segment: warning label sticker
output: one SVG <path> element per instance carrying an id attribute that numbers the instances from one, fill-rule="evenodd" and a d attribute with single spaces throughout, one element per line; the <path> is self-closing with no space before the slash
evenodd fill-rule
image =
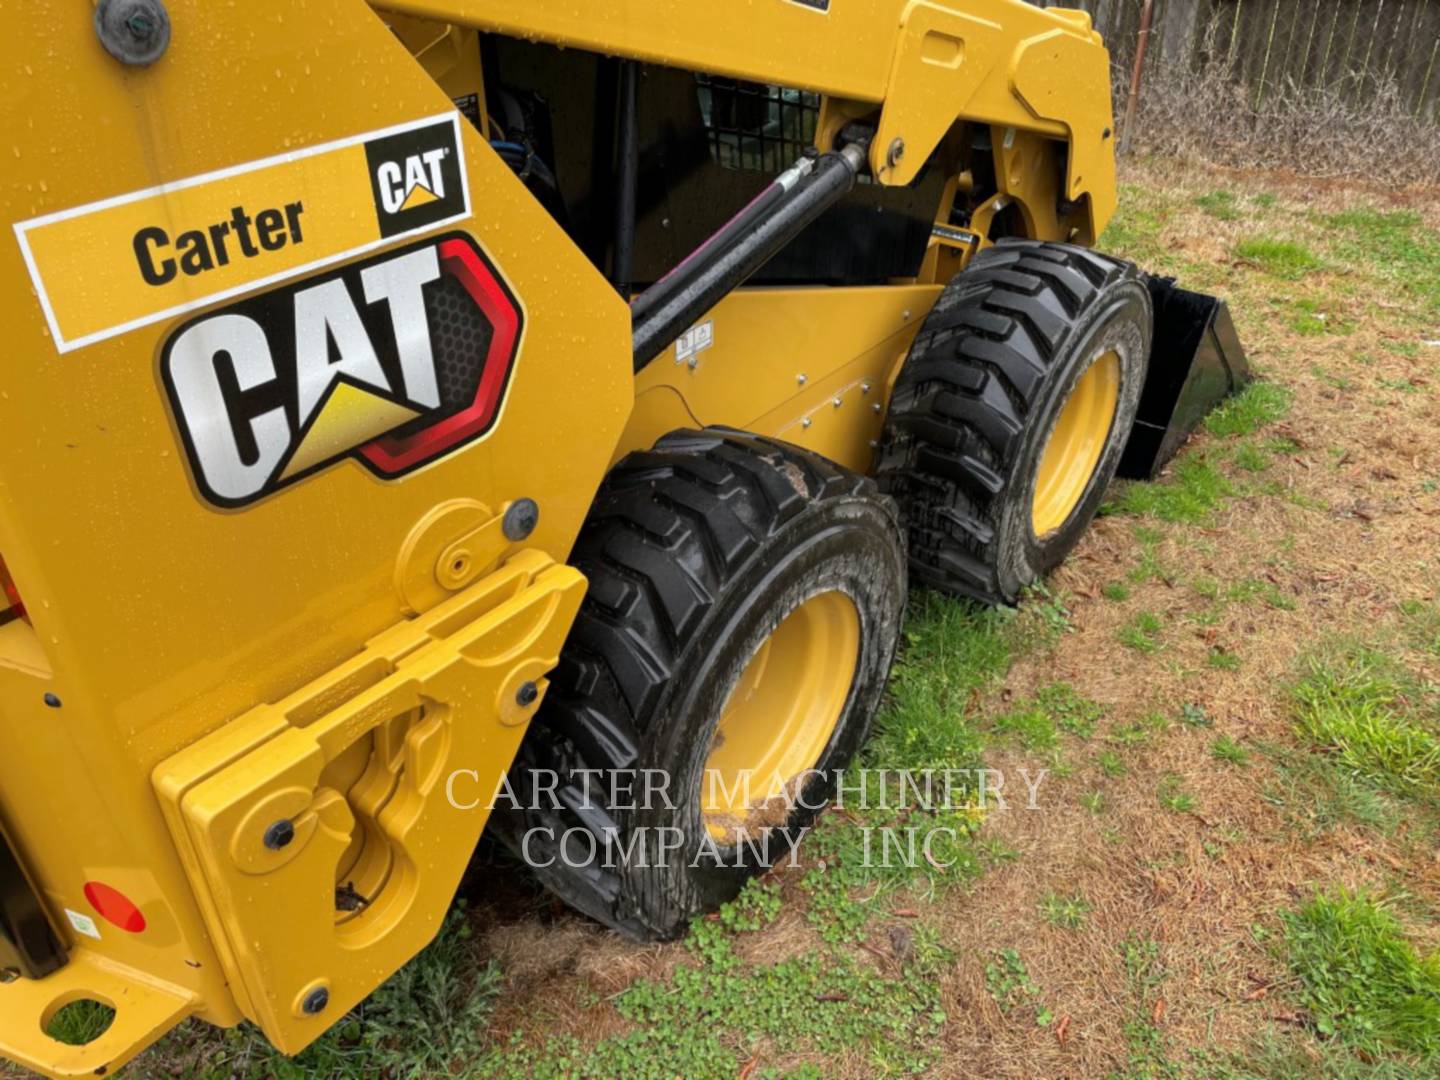
<path id="1" fill-rule="evenodd" d="M 460 221 L 471 213 L 458 112 L 448 113 L 134 192 L 19 223 L 15 232 L 58 350 L 63 353 L 321 268 L 423 231 Z"/>

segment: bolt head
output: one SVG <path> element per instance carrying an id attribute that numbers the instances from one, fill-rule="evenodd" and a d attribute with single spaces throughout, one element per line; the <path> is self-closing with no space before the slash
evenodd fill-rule
<path id="1" fill-rule="evenodd" d="M 53 708 L 60 708 L 62 703 L 60 698 L 52 692 L 46 692 L 43 697 L 44 704 L 48 707 Z"/>
<path id="2" fill-rule="evenodd" d="M 506 538 L 513 542 L 524 540 L 530 536 L 538 525 L 540 510 L 534 499 L 522 498 L 514 501 L 506 511 L 502 523 L 502 530 Z"/>
<path id="3" fill-rule="evenodd" d="M 271 824 L 266 830 L 263 841 L 266 848 L 275 851 L 281 850 L 289 846 L 295 838 L 295 828 L 293 822 L 287 819 L 282 819 Z"/>
<path id="4" fill-rule="evenodd" d="M 896 137 L 890 145 L 887 152 L 887 158 L 888 162 L 891 167 L 897 166 L 903 159 L 905 152 L 905 144 L 903 138 Z"/>
<path id="5" fill-rule="evenodd" d="M 538 687 L 534 681 L 526 681 L 519 688 L 516 695 L 516 701 L 522 707 L 528 707 L 536 701 L 539 695 Z"/>
<path id="6" fill-rule="evenodd" d="M 324 1011 L 328 1007 L 330 996 L 327 988 L 321 987 L 311 992 L 305 999 L 302 1006 L 304 1012 L 308 1015 L 316 1015 Z"/>
<path id="7" fill-rule="evenodd" d="M 131 66 L 146 66 L 153 63 L 163 55 L 170 43 L 171 25 L 163 0 L 102 0 L 95 9 L 94 26 L 103 47 L 116 59 Z"/>

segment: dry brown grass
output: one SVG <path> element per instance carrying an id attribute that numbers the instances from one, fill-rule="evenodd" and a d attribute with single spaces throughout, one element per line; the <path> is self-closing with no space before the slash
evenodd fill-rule
<path id="1" fill-rule="evenodd" d="M 1263 93 L 1239 81 L 1226 49 L 1216 46 L 1215 33 L 1194 64 L 1153 63 L 1147 68 L 1131 141 L 1134 150 L 1195 162 L 1242 168 L 1289 169 L 1313 178 L 1351 178 L 1396 185 L 1433 185 L 1440 176 L 1440 125 L 1414 116 L 1393 75 L 1382 70 L 1356 71 L 1321 85 L 1300 86 L 1288 80 L 1266 86 Z M 1116 103 L 1127 101 L 1129 72 L 1116 71 Z"/>

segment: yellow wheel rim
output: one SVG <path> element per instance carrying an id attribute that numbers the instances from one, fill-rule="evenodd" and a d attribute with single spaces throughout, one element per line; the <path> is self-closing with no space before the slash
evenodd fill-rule
<path id="1" fill-rule="evenodd" d="M 857 668 L 860 633 L 859 616 L 853 600 L 834 590 L 811 597 L 790 613 L 757 649 L 726 698 L 709 750 L 702 779 L 701 808 L 709 834 L 718 841 L 734 841 L 736 830 L 744 827 L 753 834 L 764 828 L 783 824 L 799 792 L 793 789 L 801 776 L 819 762 L 839 723 Z"/>
<path id="2" fill-rule="evenodd" d="M 1107 351 L 1096 358 L 1080 378 L 1063 406 L 1050 435 L 1038 467 L 1032 509 L 1032 525 L 1036 537 L 1052 533 L 1063 526 L 1083 497 L 1108 442 L 1118 404 L 1120 361 L 1116 352 Z"/>

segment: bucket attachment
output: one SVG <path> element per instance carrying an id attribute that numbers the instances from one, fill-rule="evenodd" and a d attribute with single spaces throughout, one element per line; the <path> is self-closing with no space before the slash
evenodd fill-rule
<path id="1" fill-rule="evenodd" d="M 1151 480 L 1173 457 L 1206 415 L 1227 397 L 1243 388 L 1252 377 L 1228 307 L 1224 300 L 1178 288 L 1174 279 L 1151 277 L 1147 281 L 1153 302 L 1155 325 L 1149 369 L 1135 424 L 1117 474 L 1123 478 Z"/>

